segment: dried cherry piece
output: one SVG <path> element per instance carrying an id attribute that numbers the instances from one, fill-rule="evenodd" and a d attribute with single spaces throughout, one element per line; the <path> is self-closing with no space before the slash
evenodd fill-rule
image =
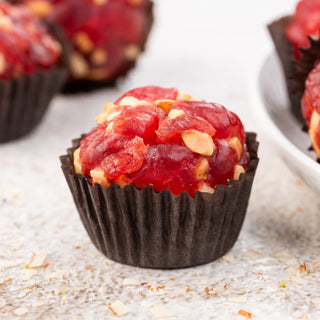
<path id="1" fill-rule="evenodd" d="M 143 188 L 148 185 L 152 187 L 154 190 L 159 192 L 164 189 L 169 189 L 173 194 L 177 195 L 181 193 L 182 191 L 187 190 L 190 195 L 194 197 L 194 192 L 198 190 L 199 182 L 195 177 L 195 171 L 200 158 L 199 156 L 191 152 L 190 150 L 183 146 L 164 144 L 160 144 L 147 147 L 145 151 L 144 161 L 142 167 L 136 172 L 131 175 L 132 181 L 138 188 Z"/>
<path id="2" fill-rule="evenodd" d="M 216 131 L 209 122 L 197 116 L 186 115 L 184 116 L 180 116 L 176 118 L 172 119 L 169 117 L 167 117 L 160 122 L 159 127 L 156 131 L 157 139 L 157 143 L 168 143 L 168 142 L 172 143 L 181 144 L 183 143 L 180 135 L 181 131 L 192 129 L 196 130 L 200 132 L 207 133 L 212 137 L 216 132 Z"/>
<path id="3" fill-rule="evenodd" d="M 113 153 L 108 156 L 104 157 L 101 163 L 101 168 L 105 171 L 106 177 L 110 180 L 114 180 L 118 178 L 122 174 L 129 174 L 134 172 L 140 169 L 143 163 L 144 159 L 144 151 L 146 147 L 143 141 L 140 137 L 136 137 L 130 141 L 128 141 L 123 149 L 116 153 Z"/>
<path id="4" fill-rule="evenodd" d="M 178 100 L 171 106 L 171 110 L 175 109 L 184 111 L 186 115 L 195 115 L 206 120 L 216 131 L 215 136 L 217 138 L 228 138 L 234 136 L 238 137 L 241 143 L 245 143 L 245 136 L 242 124 L 238 116 L 221 105 L 216 103 L 210 103 L 202 101 L 192 101 Z"/>
<path id="5" fill-rule="evenodd" d="M 152 144 L 156 141 L 156 136 L 155 132 L 158 127 L 160 119 L 164 117 L 165 115 L 164 111 L 152 105 L 139 105 L 141 106 L 129 107 L 122 107 L 119 115 L 112 119 L 113 125 L 113 132 L 124 135 L 131 139 L 132 139 L 136 136 L 143 138 L 145 144 Z"/>
<path id="6" fill-rule="evenodd" d="M 222 139 L 214 139 L 215 144 L 217 147 L 216 151 L 212 156 L 208 158 L 209 164 L 210 170 L 209 168 L 208 179 L 211 183 L 209 184 L 213 187 L 220 184 L 225 185 L 229 179 L 233 179 L 234 175 L 234 168 L 238 161 L 238 157 L 237 153 L 234 148 L 231 147 L 226 140 Z"/>
<path id="7" fill-rule="evenodd" d="M 116 153 L 123 149 L 126 144 L 131 140 L 123 135 L 117 134 L 107 135 L 106 133 L 105 126 L 99 125 L 90 132 L 81 142 L 80 148 L 81 146 L 80 156 L 82 164 L 82 170 L 85 175 L 89 175 L 91 170 L 93 169 L 101 163 L 105 157 L 111 154 Z"/>
<path id="8" fill-rule="evenodd" d="M 14 77 L 18 77 L 24 73 L 32 74 L 38 69 L 48 69 L 59 62 L 61 55 L 61 46 L 48 32 L 46 28 L 28 9 L 21 5 L 14 6 L 0 1 L 0 78 L 6 80 Z"/>
<path id="9" fill-rule="evenodd" d="M 144 47 L 152 22 L 151 2 L 148 0 L 132 1 L 128 0 L 20 0 L 25 4 L 40 17 L 48 20 L 52 23 L 56 24 L 62 29 L 72 48 L 70 56 L 71 78 L 75 80 L 85 79 L 90 81 L 105 82 L 110 82 L 127 71 L 134 66 L 134 62 Z"/>
<path id="10" fill-rule="evenodd" d="M 301 59 L 301 54 L 298 49 L 301 48 L 309 48 L 310 44 L 307 35 L 319 38 L 320 22 L 320 0 L 303 0 L 298 2 L 293 19 L 286 29 L 285 33 L 288 40 L 293 43 L 295 59 Z"/>
<path id="11" fill-rule="evenodd" d="M 177 98 L 178 90 L 174 88 L 164 88 L 156 86 L 148 86 L 146 87 L 142 87 L 131 90 L 126 93 L 118 99 L 115 103 L 118 103 L 125 97 L 131 96 L 140 100 L 143 100 L 149 102 L 154 102 L 158 100 L 163 100 L 167 99 L 170 100 L 174 100 Z"/>

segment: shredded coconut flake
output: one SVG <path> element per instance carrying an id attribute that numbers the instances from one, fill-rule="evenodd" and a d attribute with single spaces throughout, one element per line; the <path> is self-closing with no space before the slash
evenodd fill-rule
<path id="1" fill-rule="evenodd" d="M 109 305 L 109 309 L 116 315 L 121 317 L 122 316 L 126 315 L 126 314 L 130 313 L 131 310 L 119 300 L 118 300 L 113 303 Z"/>
<path id="2" fill-rule="evenodd" d="M 0 268 L 9 268 L 17 266 L 19 264 L 15 261 L 11 260 L 4 260 L 0 261 Z"/>
<path id="3" fill-rule="evenodd" d="M 43 250 L 40 250 L 32 256 L 31 260 L 28 265 L 29 268 L 38 268 L 44 266 L 44 265 L 46 261 L 47 256 L 47 252 Z"/>
<path id="4" fill-rule="evenodd" d="M 123 281 L 123 286 L 139 286 L 141 285 L 141 281 L 139 279 L 135 278 L 125 278 Z"/>

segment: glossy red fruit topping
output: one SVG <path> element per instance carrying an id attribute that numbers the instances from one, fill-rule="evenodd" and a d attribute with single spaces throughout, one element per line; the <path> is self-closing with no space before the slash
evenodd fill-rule
<path id="1" fill-rule="evenodd" d="M 155 191 L 159 192 L 164 189 L 169 189 L 173 194 L 178 195 L 185 190 L 193 197 L 196 191 L 213 192 L 216 184 L 226 184 L 229 179 L 238 178 L 239 174 L 246 171 L 250 160 L 245 143 L 245 135 L 242 124 L 237 116 L 220 105 L 201 101 L 191 101 L 193 98 L 178 90 L 155 87 L 146 87 L 133 90 L 123 96 L 113 104 L 107 104 L 103 112 L 96 118 L 99 123 L 81 142 L 80 151 L 75 151 L 75 169 L 87 177 L 89 182 L 101 184 L 106 187 L 113 183 L 124 185 L 130 183 L 140 188 L 151 186 Z M 178 99 L 183 96 L 186 100 Z M 159 100 L 167 103 L 158 103 Z"/>
<path id="2" fill-rule="evenodd" d="M 24 6 L 20 5 L 14 6 L 0 1 L 0 79 L 6 80 L 14 77 L 18 77 L 25 73 L 32 74 L 38 69 L 48 69 L 59 62 L 61 55 L 61 46 L 48 32 L 45 26 L 33 15 L 31 11 Z"/>
<path id="3" fill-rule="evenodd" d="M 309 35 L 314 37 L 319 38 L 320 22 L 320 0 L 302 0 L 297 4 L 294 17 L 292 22 L 288 26 L 286 30 L 286 36 L 289 41 L 293 43 L 294 47 L 295 58 L 300 60 L 301 55 L 297 48 L 309 48 L 309 41 L 307 37 Z"/>
<path id="4" fill-rule="evenodd" d="M 24 0 L 24 3 L 40 16 L 45 18 L 59 25 L 63 30 L 72 47 L 72 51 L 70 56 L 71 70 L 71 76 L 76 79 L 84 79 L 98 81 L 108 81 L 113 79 L 124 72 L 133 61 L 135 61 L 143 47 L 149 31 L 151 22 L 150 4 L 150 0 Z"/>

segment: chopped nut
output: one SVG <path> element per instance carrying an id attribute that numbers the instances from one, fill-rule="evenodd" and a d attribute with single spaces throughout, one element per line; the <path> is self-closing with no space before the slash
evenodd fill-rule
<path id="1" fill-rule="evenodd" d="M 82 168 L 80 156 L 80 147 L 75 150 L 73 155 L 74 159 L 74 165 L 75 171 L 76 173 L 80 173 L 81 175 L 82 171 Z"/>
<path id="2" fill-rule="evenodd" d="M 12 29 L 12 21 L 10 17 L 8 16 L 1 16 L 0 19 L 0 29 L 4 30 L 9 31 Z"/>
<path id="3" fill-rule="evenodd" d="M 317 141 L 318 137 L 317 133 L 318 131 L 320 120 L 320 115 L 315 111 L 313 111 L 310 122 L 309 133 L 310 136 L 312 141 L 313 147 L 319 158 L 320 154 L 320 147 Z"/>
<path id="4" fill-rule="evenodd" d="M 174 102 L 174 100 L 166 99 L 159 99 L 161 100 L 157 100 L 154 102 L 156 106 L 160 108 L 167 113 L 168 113 L 170 108 Z"/>
<path id="5" fill-rule="evenodd" d="M 211 156 L 214 152 L 216 148 L 211 136 L 209 134 L 200 132 L 196 130 L 186 130 L 181 132 L 181 136 L 187 148 L 191 150 L 193 152 L 206 156 Z"/>
<path id="6" fill-rule="evenodd" d="M 207 178 L 208 173 L 209 169 L 209 164 L 207 159 L 203 158 L 200 163 L 197 167 L 196 169 L 196 173 L 195 175 L 197 180 L 206 180 Z"/>
<path id="7" fill-rule="evenodd" d="M 36 1 L 31 1 L 26 3 L 26 4 L 31 11 L 37 16 L 42 18 L 45 17 L 52 11 L 53 7 L 51 3 L 47 1 L 42 0 L 38 0 Z"/>
<path id="8" fill-rule="evenodd" d="M 107 0 L 93 0 L 94 3 L 98 5 L 102 5 L 107 3 L 109 1 Z"/>
<path id="9" fill-rule="evenodd" d="M 127 60 L 135 60 L 138 56 L 140 52 L 140 48 L 136 45 L 132 44 L 127 46 L 126 47 L 124 51 L 124 55 Z"/>
<path id="10" fill-rule="evenodd" d="M 214 193 L 214 189 L 206 183 L 203 183 L 203 184 L 199 190 L 199 191 L 207 193 L 211 193 L 212 194 Z"/>
<path id="11" fill-rule="evenodd" d="M 89 71 L 89 67 L 84 57 L 79 54 L 75 52 L 72 52 L 70 56 L 70 66 L 72 75 L 76 78 L 83 78 L 87 75 Z"/>
<path id="12" fill-rule="evenodd" d="M 183 110 L 172 109 L 169 113 L 168 116 L 170 119 L 174 119 L 178 117 L 180 117 L 186 114 L 185 113 Z"/>
<path id="13" fill-rule="evenodd" d="M 123 286 L 140 286 L 141 282 L 142 281 L 138 281 L 140 280 L 136 278 L 125 278 L 123 281 Z"/>
<path id="14" fill-rule="evenodd" d="M 150 311 L 155 317 L 163 319 L 168 318 L 175 317 L 176 315 L 175 313 L 169 310 L 162 307 L 154 306 L 150 308 Z"/>
<path id="15" fill-rule="evenodd" d="M 238 155 L 238 161 L 240 160 L 242 152 L 242 146 L 240 140 L 236 137 L 230 138 L 228 142 L 231 147 L 235 149 Z"/>
<path id="16" fill-rule="evenodd" d="M 4 54 L 0 52 L 0 74 L 3 74 L 5 72 L 6 68 L 6 62 Z"/>
<path id="17" fill-rule="evenodd" d="M 179 100 L 189 100 L 191 97 L 183 91 L 182 90 L 178 90 L 177 96 L 176 99 Z"/>
<path id="18" fill-rule="evenodd" d="M 110 122 L 107 127 L 106 130 L 107 133 L 112 131 L 113 127 L 113 122 Z"/>
<path id="19" fill-rule="evenodd" d="M 91 178 L 92 176 L 93 185 L 98 184 L 99 184 L 105 188 L 108 188 L 106 187 L 110 186 L 110 182 L 108 180 L 104 171 L 105 170 L 99 169 L 101 168 L 97 168 L 90 171 Z"/>
<path id="20" fill-rule="evenodd" d="M 237 180 L 239 180 L 241 174 L 244 173 L 245 173 L 245 168 L 244 170 L 243 166 L 237 165 L 235 167 L 234 178 L 232 179 Z"/>
<path id="21" fill-rule="evenodd" d="M 125 97 L 119 102 L 119 106 L 136 106 L 140 104 L 141 102 L 142 101 L 134 97 L 128 96 L 127 96 Z"/>
<path id="22" fill-rule="evenodd" d="M 94 44 L 89 37 L 87 33 L 83 32 L 79 32 L 75 34 L 74 41 L 75 44 L 82 52 L 87 53 L 91 52 L 94 48 Z"/>
<path id="23" fill-rule="evenodd" d="M 18 308 L 14 310 L 14 314 L 18 316 L 21 316 L 25 314 L 29 311 L 28 309 L 24 307 L 19 307 L 21 308 Z"/>
<path id="24" fill-rule="evenodd" d="M 119 116 L 122 112 L 120 109 L 119 111 L 115 111 L 115 112 L 109 114 L 107 118 L 107 121 L 112 121 L 115 117 Z"/>
<path id="25" fill-rule="evenodd" d="M 17 266 L 19 264 L 15 261 L 11 260 L 1 260 L 0 263 L 0 269 L 3 268 L 9 268 Z"/>
<path id="26" fill-rule="evenodd" d="M 100 48 L 98 48 L 94 50 L 91 55 L 91 60 L 93 64 L 98 66 L 106 63 L 108 58 L 108 55 L 106 51 Z"/>
<path id="27" fill-rule="evenodd" d="M 31 260 L 28 265 L 28 268 L 38 268 L 44 266 L 44 265 L 46 261 L 47 256 L 47 252 L 43 250 L 41 250 L 37 252 L 32 256 Z"/>
<path id="28" fill-rule="evenodd" d="M 131 310 L 119 300 L 118 300 L 113 303 L 109 305 L 109 309 L 116 315 L 121 317 L 122 316 L 128 314 Z"/>
<path id="29" fill-rule="evenodd" d="M 103 111 L 97 116 L 96 115 L 95 121 L 100 124 L 106 121 L 108 117 L 111 113 L 112 109 L 116 107 L 117 106 L 112 103 L 107 103 L 105 106 Z"/>

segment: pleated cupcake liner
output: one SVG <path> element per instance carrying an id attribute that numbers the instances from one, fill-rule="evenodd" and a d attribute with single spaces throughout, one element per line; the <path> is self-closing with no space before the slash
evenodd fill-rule
<path id="1" fill-rule="evenodd" d="M 68 71 L 67 62 L 67 46 L 64 41 L 59 30 L 53 26 L 49 26 L 50 31 L 62 45 L 63 49 L 63 54 L 61 60 L 60 65 L 47 70 L 39 70 L 32 74 L 25 74 L 18 78 L 6 81 L 1 79 L 0 84 L 0 143 L 7 142 L 24 136 L 31 132 L 40 122 L 46 112 L 50 102 L 54 95 L 59 92 L 67 76 Z"/>
<path id="2" fill-rule="evenodd" d="M 195 266 L 213 261 L 226 254 L 233 246 L 237 239 L 244 220 L 254 177 L 259 160 L 257 156 L 258 144 L 255 133 L 247 133 L 246 137 L 248 149 L 251 158 L 248 172 L 240 175 L 240 180 L 229 180 L 227 184 L 216 186 L 214 194 L 195 192 L 195 198 L 190 197 L 186 191 L 182 192 L 179 196 L 175 196 L 167 189 L 157 193 L 150 186 L 140 190 L 131 184 L 122 188 L 115 183 L 106 189 L 100 185 L 91 186 L 83 175 L 76 174 L 73 165 L 73 151 L 79 147 L 81 139 L 74 140 L 72 148 L 68 149 L 68 154 L 60 157 L 62 169 L 84 226 L 91 240 L 98 250 L 111 260 L 128 265 L 140 267 L 169 269 Z"/>
<path id="3" fill-rule="evenodd" d="M 309 36 L 308 36 L 310 47 L 307 49 L 300 48 L 301 58 L 299 61 L 294 59 L 293 47 L 292 43 L 288 41 L 285 35 L 285 29 L 292 20 L 294 16 L 286 16 L 267 25 L 272 38 L 284 72 L 287 91 L 290 102 L 292 112 L 301 124 L 305 124 L 301 109 L 301 100 L 305 87 L 305 82 L 310 72 L 314 68 L 315 62 L 319 59 L 320 45 L 320 39 L 315 39 Z"/>
<path id="4" fill-rule="evenodd" d="M 114 78 L 103 81 L 103 80 L 76 79 L 69 78 L 65 84 L 62 89 L 62 94 L 77 94 L 86 92 L 90 92 L 96 90 L 109 87 L 112 87 L 116 85 L 118 79 L 127 75 L 129 71 L 135 68 L 138 58 L 131 61 L 126 61 L 120 72 Z M 153 8 L 153 2 L 149 2 L 146 11 L 147 20 L 145 33 L 143 38 L 143 42 L 140 48 L 141 53 L 145 51 L 147 40 L 152 27 L 154 21 Z"/>
<path id="5" fill-rule="evenodd" d="M 302 114 L 300 105 L 300 101 L 302 97 L 302 92 L 296 90 L 296 80 L 292 78 L 298 71 L 298 67 L 295 63 L 293 49 L 293 45 L 287 39 L 285 35 L 285 30 L 288 25 L 292 20 L 293 16 L 287 16 L 275 21 L 268 25 L 268 28 L 274 43 L 276 51 L 280 59 L 283 70 L 285 77 L 286 86 L 292 112 L 296 118 L 300 123 L 304 122 Z"/>

